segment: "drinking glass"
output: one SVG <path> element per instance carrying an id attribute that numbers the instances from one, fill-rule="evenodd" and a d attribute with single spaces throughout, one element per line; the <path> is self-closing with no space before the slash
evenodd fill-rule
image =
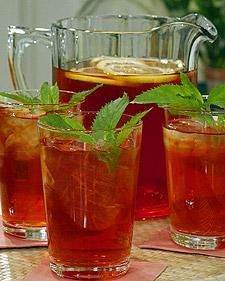
<path id="1" fill-rule="evenodd" d="M 170 211 L 170 216 L 171 238 L 178 244 L 190 248 L 197 249 L 210 250 L 225 247 L 225 190 L 224 185 L 225 163 L 225 140 L 224 111 L 198 111 L 182 110 L 170 108 L 165 108 L 165 124 L 163 129 L 168 183 Z"/>
<path id="2" fill-rule="evenodd" d="M 38 131 L 37 130 L 37 120 L 40 116 L 44 116 L 48 112 L 53 112 L 64 109 L 65 111 L 69 104 L 62 102 L 53 105 L 16 103 L 13 99 L 0 97 L 0 116 L 1 120 L 0 125 L 0 183 L 1 201 L 3 224 L 3 228 L 4 232 L 14 236 L 29 240 L 47 240 L 46 227 L 46 220 L 44 206 L 40 159 Z M 8 93 L 13 97 L 15 94 L 24 95 L 28 97 L 39 97 L 40 93 L 39 90 L 26 90 L 21 91 L 15 91 Z M 71 97 L 73 93 L 62 91 L 60 93 Z M 76 106 L 71 106 L 69 110 L 73 111 Z"/>
<path id="3" fill-rule="evenodd" d="M 81 105 L 83 110 L 97 110 L 107 102 L 117 98 L 126 91 L 131 99 L 145 90 L 153 88 L 161 84 L 170 83 L 180 83 L 179 72 L 185 72 L 194 84 L 197 80 L 197 72 L 199 48 L 202 42 L 207 41 L 214 42 L 217 32 L 213 24 L 204 17 L 196 14 L 191 14 L 181 18 L 175 18 L 146 15 L 139 16 L 117 15 L 93 16 L 68 18 L 59 20 L 52 24 L 50 30 L 37 28 L 33 29 L 10 26 L 9 31 L 9 61 L 12 72 L 12 77 L 16 87 L 21 88 L 27 88 L 22 67 L 23 55 L 27 47 L 33 44 L 43 44 L 51 50 L 53 82 L 57 82 L 61 89 L 76 91 L 85 90 L 99 83 L 103 85 Z M 165 159 L 161 126 L 164 112 L 155 105 L 150 115 L 144 116 L 143 139 L 136 205 L 136 219 L 142 219 L 161 216 L 168 214 L 168 202 L 166 184 Z M 144 105 L 130 105 L 126 113 L 133 114 L 146 109 Z"/>
<path id="4" fill-rule="evenodd" d="M 81 112 L 77 115 L 69 116 L 73 118 L 77 118 L 82 121 L 86 129 L 82 131 L 69 129 L 64 129 L 53 126 L 47 126 L 40 119 L 38 123 L 40 135 L 41 158 L 44 193 L 46 208 L 49 244 L 48 248 L 50 259 L 50 269 L 59 276 L 81 280 L 91 279 L 96 280 L 106 280 L 126 273 L 128 269 L 132 240 L 135 200 L 142 132 L 142 122 L 129 128 L 130 133 L 120 146 L 114 147 L 107 143 L 104 137 L 120 132 L 122 126 L 127 119 L 125 115 L 118 128 L 106 131 L 92 129 L 88 127 L 95 117 L 94 112 Z M 81 141 L 76 136 L 82 133 L 90 136 L 97 134 L 101 136 L 95 144 L 91 145 Z"/>

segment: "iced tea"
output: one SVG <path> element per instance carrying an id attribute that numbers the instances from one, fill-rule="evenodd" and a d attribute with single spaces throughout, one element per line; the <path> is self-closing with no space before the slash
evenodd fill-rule
<path id="1" fill-rule="evenodd" d="M 91 276 L 97 280 L 108 277 L 123 274 L 127 271 L 132 240 L 134 213 L 134 208 L 141 141 L 141 128 L 139 124 L 120 148 L 120 153 L 114 168 L 110 169 L 106 162 L 101 160 L 100 153 L 109 153 L 98 147 L 92 147 L 86 143 L 82 143 L 78 140 L 60 136 L 56 133 L 49 133 L 48 129 L 39 123 L 40 127 L 41 155 L 43 180 L 47 217 L 49 244 L 50 268 L 58 274 L 63 264 L 62 276 L 81 280 L 85 276 Z"/>
<path id="2" fill-rule="evenodd" d="M 46 220 L 44 208 L 43 192 L 41 170 L 38 132 L 37 129 L 37 121 L 39 117 L 44 115 L 53 109 L 51 105 L 46 105 L 44 109 L 41 105 L 23 105 L 12 103 L 12 100 L 4 101 L 1 96 L 0 115 L 1 120 L 0 125 L 0 182 L 1 202 L 3 222 L 3 228 L 6 233 L 26 239 L 31 240 L 47 240 L 46 225 Z M 39 91 L 27 90 L 26 94 L 37 93 Z M 72 93 L 69 94 L 71 98 Z"/>
<path id="3" fill-rule="evenodd" d="M 0 128 L 0 156 L 2 164 L 0 170 L 1 194 L 1 200 L 4 230 L 9 233 L 12 228 L 14 234 L 26 238 L 24 233 L 21 229 L 21 227 L 29 228 L 33 227 L 41 230 L 43 227 L 43 237 L 46 223 L 44 208 L 40 161 L 38 136 L 37 131 L 37 118 L 33 118 L 27 115 L 26 112 L 20 112 L 20 117 L 13 116 L 13 110 L 0 109 L 0 115 L 1 119 Z"/>
<path id="4" fill-rule="evenodd" d="M 59 88 L 64 89 L 78 91 L 90 88 L 98 82 L 104 85 L 88 98 L 82 106 L 83 109 L 92 110 L 98 110 L 103 104 L 120 96 L 126 91 L 129 95 L 131 101 L 135 96 L 145 90 L 167 83 L 180 83 L 179 72 L 184 70 L 184 66 L 181 61 L 155 60 L 139 60 L 131 58 L 123 58 L 101 57 L 86 62 L 81 65 L 76 65 L 72 63 L 65 67 L 69 70 L 64 70 L 55 68 L 53 71 L 53 80 L 58 82 Z M 143 140 L 141 155 L 139 180 L 138 181 L 138 188 L 136 204 L 136 219 L 142 219 L 166 215 L 168 214 L 168 202 L 166 184 L 165 160 L 162 135 L 162 129 L 163 111 L 156 106 L 148 115 L 144 117 Z M 132 114 L 136 113 L 149 107 L 144 105 L 129 105 L 127 113 Z M 187 75 L 192 82 L 196 82 L 196 71 L 190 71 Z"/>
<path id="5" fill-rule="evenodd" d="M 197 248 L 210 249 L 206 247 L 214 248 L 224 246 L 224 242 L 216 242 L 216 240 L 224 240 L 225 234 L 225 190 L 224 186 L 225 164 L 225 132 L 219 132 L 215 129 L 205 127 L 200 122 L 184 119 L 175 119 L 163 129 L 166 155 L 166 162 L 168 181 L 170 209 L 170 217 L 172 236 L 177 243 L 193 248 Z"/>

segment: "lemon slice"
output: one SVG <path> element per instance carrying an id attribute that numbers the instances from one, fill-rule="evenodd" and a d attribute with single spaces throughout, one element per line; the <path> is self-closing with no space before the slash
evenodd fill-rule
<path id="1" fill-rule="evenodd" d="M 92 83 L 101 84 L 105 84 L 117 86 L 126 86 L 127 82 L 123 80 L 123 78 L 120 79 L 122 80 L 110 78 L 103 76 L 87 75 L 83 73 L 79 72 L 67 71 L 69 72 L 65 72 L 65 77 L 69 79 L 75 80 Z"/>
<path id="2" fill-rule="evenodd" d="M 136 75 L 124 76 L 122 78 L 125 84 L 125 85 L 134 84 L 154 84 L 169 83 L 175 81 L 179 79 L 179 74 L 163 74 L 159 75 L 150 75 L 140 76 Z M 118 76 L 117 78 L 119 78 Z"/>
<path id="3" fill-rule="evenodd" d="M 139 60 L 136 60 L 132 58 L 119 58 L 101 57 L 103 58 L 98 58 L 92 61 L 96 64 L 95 67 L 101 70 L 110 77 L 113 77 L 114 80 L 123 80 L 127 86 L 131 83 L 133 84 L 148 83 L 167 83 L 176 80 L 179 74 L 175 73 L 176 68 L 181 68 L 181 66 L 174 63 L 171 67 L 171 63 L 167 61 L 163 61 L 159 62 L 158 60 L 152 60 L 147 64 Z"/>
<path id="4" fill-rule="evenodd" d="M 179 78 L 179 74 L 155 75 L 147 75 L 143 76 L 139 75 L 117 75 L 105 77 L 101 76 L 88 75 L 84 75 L 83 73 L 68 71 L 69 72 L 65 72 L 65 77 L 69 79 L 98 84 L 105 84 L 117 86 L 125 86 L 129 87 L 134 86 L 138 86 L 138 84 L 155 83 L 168 83 L 176 80 Z"/>
<path id="5" fill-rule="evenodd" d="M 146 61 L 142 61 L 137 59 L 131 58 L 122 58 L 102 56 L 97 58 L 92 59 L 90 66 L 78 70 L 76 69 L 72 69 L 65 73 L 66 78 L 88 82 L 93 83 L 97 83 L 113 85 L 118 86 L 136 87 L 140 84 L 163 83 L 169 83 L 174 81 L 178 79 L 179 77 L 178 73 L 180 72 L 183 66 L 182 62 L 173 62 L 166 60 L 161 60 L 153 59 Z"/>
<path id="6" fill-rule="evenodd" d="M 109 59 L 103 59 L 96 64 L 96 68 L 100 69 L 105 73 L 108 75 L 139 75 L 148 74 L 152 72 L 150 67 L 144 63 L 140 61 L 128 58 L 113 58 Z"/>

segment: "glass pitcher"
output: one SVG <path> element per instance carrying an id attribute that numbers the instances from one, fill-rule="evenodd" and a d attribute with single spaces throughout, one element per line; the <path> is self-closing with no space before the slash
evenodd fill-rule
<path id="1" fill-rule="evenodd" d="M 52 70 L 53 82 L 57 82 L 60 89 L 76 91 L 80 91 L 88 89 L 99 83 L 103 85 L 82 104 L 82 109 L 97 110 L 105 103 L 127 92 L 131 100 L 142 91 L 155 87 L 163 83 L 179 83 L 179 72 L 185 72 L 193 83 L 197 83 L 197 75 L 199 48 L 202 42 L 207 41 L 212 42 L 216 39 L 217 31 L 214 25 L 202 15 L 196 14 L 190 14 L 182 18 L 174 18 L 148 15 L 144 16 L 111 15 L 99 16 L 90 16 L 61 19 L 52 24 L 51 29 L 32 29 L 9 26 L 9 62 L 13 81 L 16 88 L 23 89 L 28 87 L 22 69 L 23 54 L 26 48 L 34 44 L 43 44 L 51 50 L 52 60 Z M 168 215 L 169 209 L 167 195 L 162 127 L 163 111 L 155 105 L 153 109 L 144 119 L 143 137 L 136 204 L 136 219 L 144 219 Z M 130 105 L 127 112 L 132 114 L 147 108 L 143 105 Z"/>

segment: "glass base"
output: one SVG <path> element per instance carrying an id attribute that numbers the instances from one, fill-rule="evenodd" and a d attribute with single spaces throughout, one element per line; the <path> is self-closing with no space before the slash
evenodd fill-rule
<path id="1" fill-rule="evenodd" d="M 73 266 L 68 266 L 61 264 L 57 263 L 54 259 L 55 258 L 50 257 L 50 269 L 60 277 L 67 278 L 68 278 L 81 281 L 84 280 L 107 280 L 115 278 L 119 276 L 125 275 L 128 271 L 129 259 L 127 259 L 122 262 L 118 264 L 114 264 L 106 266 L 100 266 L 88 267 L 75 265 Z"/>
<path id="2" fill-rule="evenodd" d="M 203 250 L 213 250 L 223 248 L 225 248 L 225 237 L 218 237 L 214 236 L 212 237 L 208 236 L 204 236 L 190 235 L 185 233 L 181 233 L 176 231 L 173 229 L 171 229 L 171 237 L 174 242 L 179 245 L 187 248 Z"/>
<path id="3" fill-rule="evenodd" d="M 15 237 L 21 238 L 26 240 L 41 241 L 48 241 L 47 234 L 47 228 L 45 227 L 15 227 L 11 225 L 7 225 L 7 224 L 3 222 L 3 231 L 6 233 Z"/>

